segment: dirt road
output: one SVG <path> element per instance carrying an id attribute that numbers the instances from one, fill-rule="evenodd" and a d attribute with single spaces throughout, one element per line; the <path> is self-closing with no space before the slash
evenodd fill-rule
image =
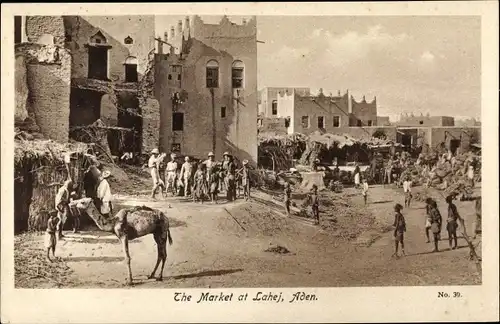
<path id="1" fill-rule="evenodd" d="M 403 210 L 407 223 L 405 239 L 407 257 L 392 259 L 393 248 L 392 231 L 384 234 L 365 232 L 354 242 L 341 241 L 318 227 L 283 216 L 275 212 L 273 208 L 256 202 L 245 202 L 241 200 L 233 204 L 203 205 L 172 198 L 167 201 L 153 201 L 149 198 L 117 196 L 118 203 L 124 205 L 145 205 L 165 211 L 171 221 L 174 244 L 168 248 L 168 256 L 163 283 L 146 279 L 156 261 L 156 246 L 151 235 L 131 242 L 130 249 L 135 287 L 153 288 L 192 287 L 284 287 L 311 286 L 315 287 L 419 285 L 449 285 L 480 284 L 480 278 L 472 261 L 467 260 L 469 251 L 464 240 L 459 238 L 459 249 L 449 251 L 447 237 L 444 231 L 439 253 L 431 253 L 432 243 L 427 245 L 424 230 L 424 203 L 416 203 L 409 209 Z M 79 234 L 67 234 L 67 238 L 58 244 L 58 253 L 73 271 L 62 287 L 112 287 L 123 288 L 126 272 L 121 246 L 115 237 L 96 231 L 86 231 Z M 375 187 L 370 189 L 369 209 L 381 223 L 393 224 L 393 206 L 396 202 L 403 203 L 402 189 Z M 470 234 L 474 215 L 474 202 L 457 202 L 457 207 L 465 219 Z M 264 252 L 273 245 L 285 246 L 291 253 L 286 254 Z M 362 246 L 363 240 L 373 241 L 375 236 L 380 236 L 369 246 Z M 445 218 L 446 209 L 442 201 L 439 208 Z M 32 244 L 42 246 L 41 236 Z M 361 197 L 355 201 L 362 204 Z"/>

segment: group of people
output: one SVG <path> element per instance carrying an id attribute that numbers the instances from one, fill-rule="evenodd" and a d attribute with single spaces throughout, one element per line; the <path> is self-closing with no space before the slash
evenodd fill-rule
<path id="1" fill-rule="evenodd" d="M 50 251 L 55 259 L 55 252 L 57 241 L 63 238 L 63 229 L 68 218 L 72 218 L 73 222 L 73 233 L 77 233 L 80 226 L 80 221 L 81 211 L 76 207 L 76 203 L 80 198 L 87 197 L 93 198 L 97 209 L 105 216 L 112 213 L 112 197 L 110 186 L 107 180 L 111 174 L 109 171 L 102 171 L 93 165 L 86 170 L 83 181 L 84 192 L 80 193 L 79 188 L 79 184 L 68 178 L 59 189 L 55 197 L 55 208 L 50 212 L 47 224 L 45 240 L 46 256 L 47 260 L 51 262 Z"/>
<path id="2" fill-rule="evenodd" d="M 241 168 L 238 168 L 234 157 L 228 152 L 224 152 L 222 161 L 216 161 L 214 152 L 208 153 L 207 160 L 197 163 L 191 160 L 189 156 L 184 157 L 184 163 L 179 167 L 176 153 L 170 154 L 170 161 L 165 164 L 164 160 L 167 154 L 161 153 L 156 148 L 152 150 L 148 163 L 148 167 L 152 178 L 153 186 L 150 196 L 154 199 L 159 189 L 161 196 L 166 197 L 169 191 L 174 195 L 178 195 L 183 191 L 184 197 L 192 196 L 193 201 L 198 201 L 203 202 L 207 197 L 216 204 L 219 193 L 225 191 L 227 200 L 232 201 L 236 200 L 237 196 L 238 183 L 242 185 L 244 198 L 248 200 L 250 197 L 250 184 L 248 160 L 243 160 Z"/>
<path id="3" fill-rule="evenodd" d="M 425 226 L 425 234 L 427 239 L 427 243 L 431 242 L 430 237 L 430 233 L 432 233 L 434 247 L 433 252 L 439 252 L 439 243 L 443 226 L 443 219 L 438 207 L 437 202 L 431 198 L 427 198 L 425 202 L 426 203 Z M 455 204 L 453 203 L 454 197 L 453 195 L 448 195 L 445 199 L 447 206 L 446 230 L 448 234 L 449 247 L 453 250 L 457 248 L 457 243 L 458 239 L 457 234 L 457 230 L 459 226 L 459 220 L 463 225 L 463 220 L 459 213 Z M 401 245 L 403 255 L 405 255 L 404 244 L 404 234 L 406 231 L 406 224 L 405 219 L 401 212 L 403 210 L 403 206 L 399 204 L 394 205 L 395 216 L 393 226 L 394 230 L 395 246 L 395 251 L 393 256 L 398 256 L 399 245 Z"/>

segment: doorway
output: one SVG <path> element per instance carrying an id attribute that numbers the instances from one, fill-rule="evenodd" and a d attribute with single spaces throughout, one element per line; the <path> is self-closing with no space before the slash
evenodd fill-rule
<path id="1" fill-rule="evenodd" d="M 451 139 L 450 142 L 449 147 L 452 154 L 456 154 L 457 149 L 460 147 L 461 143 L 462 142 L 458 139 Z"/>
<path id="2" fill-rule="evenodd" d="M 406 147 L 410 147 L 412 143 L 412 136 L 410 135 L 402 135 L 401 142 L 402 145 Z"/>
<path id="3" fill-rule="evenodd" d="M 108 80 L 107 76 L 108 64 L 108 49 L 103 47 L 89 46 L 88 49 L 88 55 L 89 59 L 88 64 L 88 78 L 102 80 Z"/>

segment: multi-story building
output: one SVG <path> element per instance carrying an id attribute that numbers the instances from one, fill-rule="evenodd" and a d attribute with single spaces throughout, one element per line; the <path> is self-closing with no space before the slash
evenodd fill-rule
<path id="1" fill-rule="evenodd" d="M 302 87 L 267 87 L 260 90 L 258 98 L 259 114 L 262 117 L 274 118 L 283 116 L 278 104 L 278 95 L 289 94 L 293 92 L 303 96 L 310 96 L 310 88 Z"/>
<path id="2" fill-rule="evenodd" d="M 16 17 L 15 21 L 16 47 L 16 80 L 27 79 L 27 89 L 30 93 L 30 109 L 35 112 L 37 123 L 45 134 L 52 138 L 63 141 L 68 139 L 68 134 L 80 139 L 82 132 L 72 131 L 80 126 L 88 125 L 100 118 L 107 125 L 122 129 L 125 133 L 112 133 L 108 137 L 111 150 L 115 155 L 125 148 L 139 153 L 143 145 L 152 146 L 143 140 L 143 124 L 149 122 L 142 117 L 141 113 L 156 105 L 140 91 L 140 82 L 144 77 L 151 62 L 149 55 L 154 49 L 155 22 L 153 16 L 138 16 L 38 16 Z"/>
<path id="3" fill-rule="evenodd" d="M 455 126 L 454 117 L 446 116 L 430 116 L 429 114 L 425 115 L 421 114 L 418 117 L 413 114 L 409 114 L 411 115 L 405 114 L 400 116 L 400 120 L 395 123 L 397 126 L 406 127 L 423 127 L 428 126 L 435 127 L 446 126 L 444 127 L 451 126 Z"/>
<path id="4" fill-rule="evenodd" d="M 316 131 L 320 131 L 330 133 L 335 133 L 342 129 L 350 127 L 373 126 L 377 126 L 377 115 L 376 98 L 370 104 L 364 99 L 360 102 L 356 102 L 348 92 L 341 96 L 340 91 L 337 96 L 324 96 L 320 90 L 319 95 L 315 96 L 308 95 L 304 96 L 292 90 L 291 92 L 282 93 L 278 94 L 279 117 L 287 118 L 287 123 L 288 133 L 299 133 L 308 134 Z"/>
<path id="5" fill-rule="evenodd" d="M 165 151 L 176 151 L 182 154 L 204 157 L 211 150 L 220 157 L 224 151 L 230 151 L 239 158 L 257 162 L 257 56 L 256 19 L 245 20 L 240 24 L 235 24 L 225 17 L 217 24 L 206 24 L 198 15 L 178 22 L 177 27 L 173 27 L 165 35 L 163 40 L 158 40 L 158 52 L 155 56 L 155 95 L 160 105 L 160 148 Z"/>

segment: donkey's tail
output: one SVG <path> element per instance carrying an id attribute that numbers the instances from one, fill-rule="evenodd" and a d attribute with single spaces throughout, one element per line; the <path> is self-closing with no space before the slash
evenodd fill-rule
<path id="1" fill-rule="evenodd" d="M 173 244 L 173 240 L 170 232 L 170 228 L 167 228 L 167 238 L 170 246 L 171 245 Z"/>

